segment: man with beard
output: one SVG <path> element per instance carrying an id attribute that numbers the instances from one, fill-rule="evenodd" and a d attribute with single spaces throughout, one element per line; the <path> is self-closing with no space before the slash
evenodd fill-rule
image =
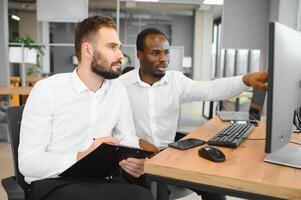
<path id="1" fill-rule="evenodd" d="M 160 149 L 166 148 L 168 144 L 174 141 L 175 137 L 181 104 L 196 101 L 211 101 L 224 100 L 239 94 L 251 86 L 257 88 L 267 88 L 267 72 L 260 72 L 234 77 L 218 79 L 211 81 L 194 81 L 184 76 L 181 72 L 173 71 L 166 71 L 169 63 L 169 43 L 166 36 L 160 30 L 153 28 L 148 28 L 138 34 L 136 43 L 137 55 L 140 64 L 140 68 L 127 73 L 121 76 L 119 80 L 126 86 L 128 93 L 133 113 L 135 126 L 138 137 L 142 138 L 153 144 Z M 224 199 L 224 197 L 215 194 L 203 193 L 202 195 L 203 199 Z"/>
<path id="2" fill-rule="evenodd" d="M 19 154 L 19 170 L 25 177 L 25 181 L 30 184 L 31 188 L 30 196 L 34 199 L 53 199 L 57 200 L 64 199 L 108 199 L 113 200 L 117 199 L 144 200 L 153 199 L 151 193 L 140 186 L 128 184 L 119 178 L 92 179 L 88 178 L 58 178 L 59 174 L 87 155 L 103 143 L 116 144 L 139 147 L 133 123 L 132 115 L 127 95 L 126 90 L 119 82 L 112 80 L 120 75 L 120 67 L 123 56 L 115 24 L 110 17 L 93 16 L 84 20 L 77 25 L 75 35 L 75 51 L 80 65 L 71 73 L 58 74 L 38 82 L 32 90 L 25 106 L 21 124 Z M 119 163 L 123 170 L 135 177 L 143 175 L 144 159 L 127 158 Z"/>

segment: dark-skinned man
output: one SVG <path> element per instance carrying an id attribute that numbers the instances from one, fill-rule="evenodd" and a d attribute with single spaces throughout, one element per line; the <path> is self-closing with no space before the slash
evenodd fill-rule
<path id="1" fill-rule="evenodd" d="M 137 55 L 140 65 L 139 69 L 134 70 L 122 75 L 119 79 L 126 87 L 128 93 L 133 114 L 137 136 L 153 144 L 160 149 L 166 148 L 168 144 L 174 141 L 178 122 L 180 108 L 183 103 L 198 101 L 213 101 L 224 100 L 240 94 L 249 87 L 259 88 L 263 89 L 267 87 L 267 72 L 259 72 L 233 77 L 218 79 L 211 81 L 195 81 L 184 76 L 181 72 L 173 71 L 167 71 L 170 57 L 170 46 L 166 36 L 160 30 L 153 28 L 148 28 L 139 33 L 136 41 Z M 204 199 L 225 199 L 225 197 L 217 194 L 206 193 L 200 193 Z"/>

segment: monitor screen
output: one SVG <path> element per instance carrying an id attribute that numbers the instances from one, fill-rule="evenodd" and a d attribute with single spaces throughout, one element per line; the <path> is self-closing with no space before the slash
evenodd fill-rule
<path id="1" fill-rule="evenodd" d="M 249 116 L 258 121 L 260 121 L 261 115 L 263 108 L 264 103 L 266 94 L 266 90 L 260 89 L 253 89 L 253 94 L 250 106 L 249 112 Z"/>
<path id="2" fill-rule="evenodd" d="M 300 148 L 290 149 L 285 149 L 291 138 L 293 123 L 294 110 L 301 106 L 301 33 L 294 30 L 279 23 L 273 22 L 275 23 L 270 23 L 269 46 L 268 83 L 267 113 L 266 146 L 266 153 L 282 152 L 285 160 L 289 159 L 287 154 L 293 154 L 290 152 L 295 152 L 300 151 Z M 283 164 L 280 160 L 274 163 Z M 269 161 L 266 156 L 265 161 Z M 294 164 L 289 164 L 289 166 L 294 166 Z"/>

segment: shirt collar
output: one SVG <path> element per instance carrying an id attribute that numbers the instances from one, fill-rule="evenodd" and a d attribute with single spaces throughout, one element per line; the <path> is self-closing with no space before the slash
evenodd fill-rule
<path id="1" fill-rule="evenodd" d="M 132 79 L 132 83 L 137 83 L 141 85 L 141 86 L 145 86 L 148 85 L 148 86 L 150 85 L 146 83 L 141 80 L 139 73 L 139 69 L 135 69 L 134 74 Z M 153 84 L 153 86 L 157 86 L 162 85 L 166 83 L 167 84 L 169 82 L 167 76 L 167 72 L 159 81 Z"/>
<path id="2" fill-rule="evenodd" d="M 72 82 L 75 89 L 78 93 L 80 93 L 84 91 L 89 91 L 88 87 L 85 85 L 79 77 L 77 73 L 77 67 L 72 73 Z"/>
<path id="3" fill-rule="evenodd" d="M 90 91 L 89 89 L 79 77 L 77 73 L 77 67 L 72 73 L 72 79 L 73 85 L 76 91 L 79 93 L 86 91 Z M 101 88 L 100 88 L 94 93 L 97 95 L 104 93 L 108 88 L 110 84 L 110 83 L 111 82 L 106 79 L 105 78 L 102 84 Z"/>

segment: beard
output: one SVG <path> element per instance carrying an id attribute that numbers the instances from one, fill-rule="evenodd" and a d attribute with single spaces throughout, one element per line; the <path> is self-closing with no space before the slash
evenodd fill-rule
<path id="1" fill-rule="evenodd" d="M 166 72 L 162 73 L 158 73 L 160 72 L 156 73 L 152 73 L 154 77 L 158 78 L 162 79 L 161 78 L 165 76 Z"/>
<path id="2" fill-rule="evenodd" d="M 94 73 L 105 78 L 106 79 L 114 79 L 120 76 L 121 72 L 121 70 L 119 67 L 117 70 L 113 70 L 112 67 L 112 66 L 121 64 L 121 61 L 116 61 L 110 64 L 109 62 L 100 52 L 96 51 L 95 52 L 93 56 L 93 59 L 91 63 L 91 68 Z"/>
<path id="3" fill-rule="evenodd" d="M 162 72 L 157 69 L 159 67 L 155 66 L 157 65 L 152 63 L 146 62 L 142 62 L 143 67 L 144 65 L 144 69 L 143 71 L 149 75 L 147 76 L 149 76 L 160 79 L 165 76 L 166 72 Z"/>

